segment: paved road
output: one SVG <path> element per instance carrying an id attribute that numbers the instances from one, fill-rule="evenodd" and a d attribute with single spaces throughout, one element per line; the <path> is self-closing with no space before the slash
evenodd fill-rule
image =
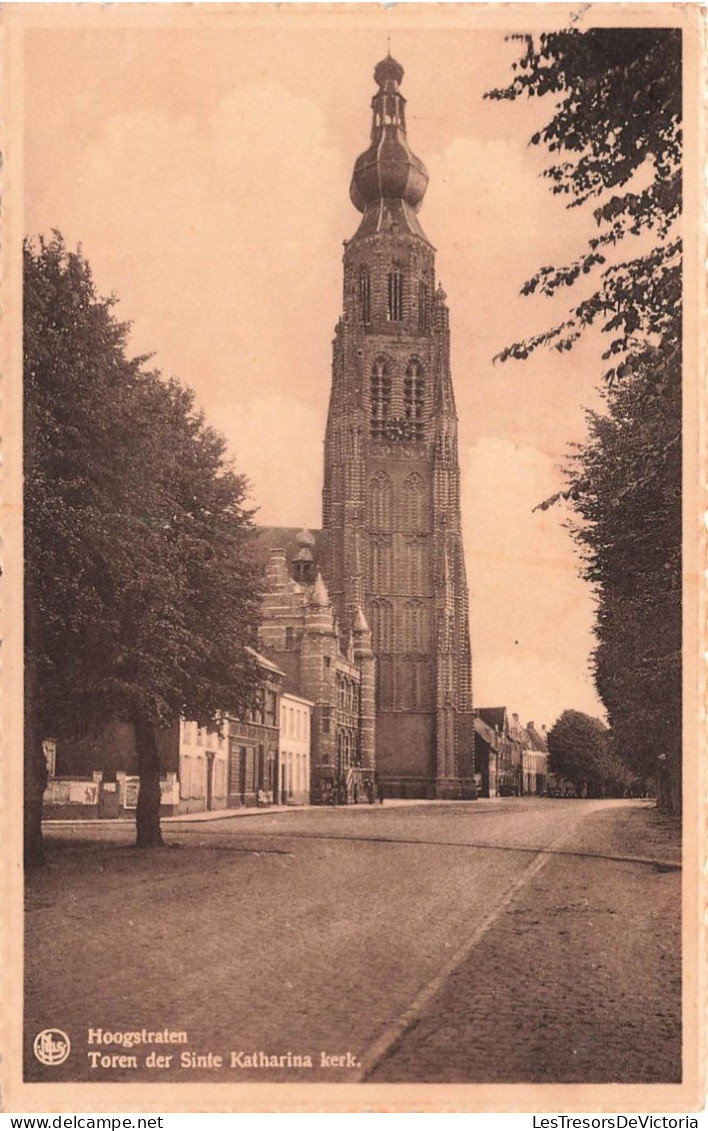
<path id="1" fill-rule="evenodd" d="M 146 855 L 132 848 L 129 827 L 51 830 L 52 865 L 29 883 L 26 949 L 28 1078 L 48 1080 L 298 1080 L 675 1080 L 679 1071 L 678 928 L 680 894 L 677 844 L 643 804 L 512 799 L 472 804 L 297 811 L 169 827 L 167 848 Z M 186 1030 L 189 1043 L 172 1048 L 87 1045 L 88 1030 L 133 1031 Z M 72 1039 L 72 1054 L 62 1067 L 42 1067 L 29 1051 L 35 1034 L 46 1027 L 62 1028 Z M 89 1051 L 135 1056 L 137 1062 L 91 1067 Z M 142 1067 L 149 1051 L 174 1055 L 169 1068 Z M 251 1067 L 249 1055 L 282 1056 L 281 1067 Z M 208 1059 L 180 1068 L 183 1052 Z"/>

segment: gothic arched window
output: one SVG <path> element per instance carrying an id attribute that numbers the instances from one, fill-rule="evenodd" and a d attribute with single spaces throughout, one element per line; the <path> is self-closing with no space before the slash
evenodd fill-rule
<path id="1" fill-rule="evenodd" d="M 370 272 L 367 265 L 361 265 L 359 271 L 358 287 L 359 319 L 363 324 L 369 324 L 371 317 L 371 285 Z"/>
<path id="2" fill-rule="evenodd" d="M 372 540 L 371 553 L 371 588 L 375 594 L 389 592 L 392 587 L 392 569 L 393 561 L 392 544 L 390 538 L 383 538 L 379 537 Z"/>
<path id="3" fill-rule="evenodd" d="M 413 472 L 406 479 L 404 483 L 404 495 L 403 506 L 405 525 L 406 529 L 413 532 L 422 530 L 425 524 L 425 503 L 423 479 L 419 473 Z"/>
<path id="4" fill-rule="evenodd" d="M 390 478 L 385 472 L 381 471 L 372 476 L 370 483 L 370 519 L 372 528 L 380 530 L 388 530 L 391 524 L 392 506 L 392 486 Z"/>
<path id="5" fill-rule="evenodd" d="M 376 705 L 377 709 L 390 709 L 393 704 L 393 660 L 389 657 L 379 656 L 376 666 Z"/>
<path id="6" fill-rule="evenodd" d="M 406 541 L 404 553 L 405 583 L 406 591 L 412 596 L 421 596 L 424 591 L 424 540 L 420 538 L 413 538 Z"/>
<path id="7" fill-rule="evenodd" d="M 399 322 L 403 320 L 403 273 L 399 264 L 394 262 L 388 274 L 387 285 L 387 316 L 389 321 L 395 322 Z"/>
<path id="8" fill-rule="evenodd" d="M 377 653 L 393 651 L 393 612 L 391 602 L 377 599 L 372 602 L 372 633 L 373 649 Z"/>
<path id="9" fill-rule="evenodd" d="M 404 605 L 403 616 L 403 648 L 409 652 L 419 652 L 424 651 L 427 645 L 425 638 L 425 610 L 423 604 L 418 601 L 409 601 Z"/>
<path id="10" fill-rule="evenodd" d="M 371 435 L 373 439 L 380 438 L 383 434 L 384 425 L 389 415 L 391 396 L 391 379 L 389 367 L 385 358 L 379 356 L 373 363 L 370 381 L 371 424 Z"/>
<path id="11" fill-rule="evenodd" d="M 423 424 L 425 385 L 423 366 L 417 358 L 411 358 L 405 372 L 404 383 L 404 412 L 406 420 L 411 421 L 413 438 L 419 440 L 423 438 Z"/>
<path id="12" fill-rule="evenodd" d="M 406 676 L 403 690 L 405 698 L 404 706 L 410 709 L 423 709 L 429 701 L 429 679 L 427 662 L 424 656 L 411 656 L 406 659 L 404 671 Z"/>
<path id="13" fill-rule="evenodd" d="M 419 279 L 418 288 L 418 317 L 419 329 L 424 331 L 429 329 L 430 323 L 430 308 L 431 290 L 428 272 L 423 272 Z"/>

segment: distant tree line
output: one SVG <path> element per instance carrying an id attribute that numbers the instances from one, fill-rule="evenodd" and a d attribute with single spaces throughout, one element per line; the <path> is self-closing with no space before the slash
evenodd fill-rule
<path id="1" fill-rule="evenodd" d="M 46 737 L 73 738 L 98 733 L 113 719 L 133 724 L 140 784 L 136 817 L 138 846 L 160 845 L 160 772 L 156 728 L 175 724 L 182 714 L 202 725 L 219 726 L 222 712 L 240 713 L 251 700 L 256 678 L 255 663 L 243 646 L 254 643 L 261 595 L 255 567 L 248 548 L 255 527 L 246 500 L 247 482 L 225 459 L 225 443 L 195 408 L 193 393 L 127 354 L 128 325 L 115 318 L 114 300 L 98 297 L 88 263 L 55 233 L 51 239 L 24 243 L 25 689 L 25 843 L 27 864 L 43 861 L 41 814 L 47 771 L 42 745 Z"/>
<path id="2" fill-rule="evenodd" d="M 521 291 L 555 296 L 581 278 L 595 279 L 595 289 L 551 329 L 507 347 L 499 357 L 523 359 L 541 345 L 567 352 L 589 326 L 599 326 L 607 335 L 604 412 L 589 414 L 588 440 L 567 460 L 567 489 L 542 507 L 564 498 L 575 511 L 574 536 L 581 552 L 583 574 L 593 585 L 597 599 L 594 676 L 610 722 L 608 748 L 640 777 L 657 781 L 660 807 L 676 815 L 681 809 L 681 357 L 682 244 L 676 225 L 681 213 L 682 101 L 680 30 L 668 28 L 598 28 L 515 37 L 523 46 L 510 84 L 487 95 L 495 99 L 547 96 L 555 102 L 548 124 L 529 140 L 555 155 L 546 173 L 552 191 L 568 197 L 568 208 L 593 203 L 597 232 L 571 265 L 542 267 Z M 617 249 L 629 244 L 629 255 L 623 259 Z"/>

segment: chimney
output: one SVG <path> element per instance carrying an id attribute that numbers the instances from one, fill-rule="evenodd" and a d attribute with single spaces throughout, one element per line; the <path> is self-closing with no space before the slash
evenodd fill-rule
<path id="1" fill-rule="evenodd" d="M 289 575 L 287 566 L 285 549 L 277 548 L 271 549 L 266 571 L 266 576 L 270 589 L 280 589 L 286 586 L 289 579 Z"/>

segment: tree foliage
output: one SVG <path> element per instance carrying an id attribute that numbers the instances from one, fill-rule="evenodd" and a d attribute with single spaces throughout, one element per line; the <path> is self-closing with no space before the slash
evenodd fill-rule
<path id="1" fill-rule="evenodd" d="M 607 413 L 589 415 L 589 439 L 569 463 L 568 476 L 578 520 L 573 526 L 574 536 L 582 551 L 584 576 L 593 584 L 597 598 L 595 669 L 596 685 L 609 714 L 613 746 L 641 777 L 655 778 L 666 790 L 661 803 L 674 812 L 680 811 L 681 754 L 681 486 L 680 383 L 666 373 L 661 397 L 656 394 L 662 373 L 659 365 L 648 369 L 640 366 L 606 394 Z M 652 411 L 647 408 L 649 396 L 658 400 Z"/>
<path id="2" fill-rule="evenodd" d="M 524 46 L 511 84 L 488 95 L 503 99 L 546 95 L 556 100 L 548 124 L 529 140 L 554 155 L 546 172 L 552 192 L 566 196 L 568 207 L 592 206 L 597 231 L 572 264 L 542 267 L 521 289 L 553 297 L 585 277 L 591 290 L 552 328 L 506 348 L 499 357 L 524 359 L 541 345 L 568 351 L 588 327 L 599 326 L 609 339 L 604 353 L 605 413 L 589 415 L 589 439 L 569 460 L 567 489 L 540 505 L 543 509 L 562 497 L 569 500 L 578 517 L 572 529 L 582 552 L 584 576 L 594 585 L 597 598 L 595 679 L 610 719 L 614 750 L 643 777 L 658 776 L 662 805 L 675 812 L 680 809 L 681 651 L 681 347 L 682 248 L 678 225 L 681 209 L 681 31 L 669 28 L 608 28 L 516 37 Z"/>
<path id="3" fill-rule="evenodd" d="M 623 793 L 632 783 L 632 774 L 622 760 L 614 755 L 610 746 L 608 729 L 601 720 L 575 710 L 565 710 L 547 735 L 549 758 L 548 766 L 550 772 L 573 783 L 578 793 L 595 797 Z"/>
<path id="4" fill-rule="evenodd" d="M 254 642 L 260 591 L 248 544 L 254 528 L 245 504 L 246 481 L 224 461 L 224 441 L 195 410 L 193 393 L 147 369 L 145 359 L 127 355 L 128 326 L 114 318 L 114 300 L 97 297 L 88 263 L 55 237 L 24 249 L 25 535 L 28 827 L 30 853 L 41 851 L 36 825 L 37 792 L 41 795 L 41 738 L 89 734 L 116 718 L 134 723 L 141 783 L 138 807 L 138 843 L 159 843 L 159 772 L 155 727 L 172 724 L 183 714 L 205 725 L 217 723 L 221 712 L 241 712 L 255 682 L 254 664 L 243 646 Z"/>
<path id="5" fill-rule="evenodd" d="M 605 374 L 609 383 L 624 376 L 629 357 L 643 353 L 649 344 L 661 350 L 665 361 L 675 360 L 680 350 L 681 241 L 675 227 L 681 211 L 681 31 L 663 28 L 599 28 L 582 32 L 576 29 L 532 37 L 518 36 L 525 48 L 510 86 L 489 92 L 488 98 L 505 99 L 547 95 L 556 97 L 555 111 L 546 126 L 530 138 L 532 145 L 543 145 L 558 158 L 544 171 L 553 192 L 568 197 L 568 207 L 577 207 L 593 200 L 597 233 L 574 262 L 560 266 L 544 266 L 522 286 L 522 294 L 538 292 L 551 297 L 583 276 L 598 278 L 596 291 L 571 308 L 562 322 L 530 339 L 505 348 L 500 358 L 524 358 L 541 344 L 563 351 L 571 348 L 586 327 L 597 324 L 611 337 L 603 358 L 612 363 Z M 610 257 L 611 249 L 628 236 L 651 235 L 651 246 L 620 263 Z"/>

